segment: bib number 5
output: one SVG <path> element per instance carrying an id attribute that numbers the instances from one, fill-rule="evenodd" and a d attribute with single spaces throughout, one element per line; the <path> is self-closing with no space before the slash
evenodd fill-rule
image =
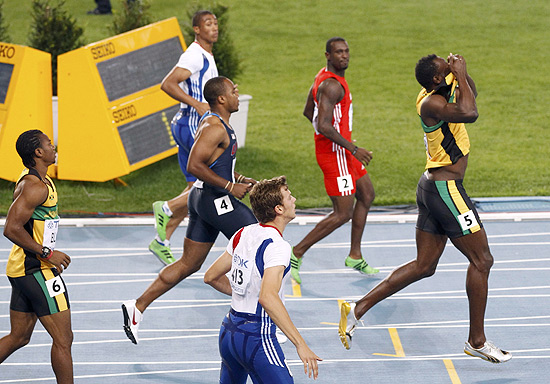
<path id="1" fill-rule="evenodd" d="M 460 225 L 463 231 L 465 231 L 469 229 L 478 225 L 474 212 L 472 210 L 460 215 L 457 217 Z"/>

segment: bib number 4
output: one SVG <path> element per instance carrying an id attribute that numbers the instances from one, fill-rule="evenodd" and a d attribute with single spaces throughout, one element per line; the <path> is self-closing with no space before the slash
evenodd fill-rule
<path id="1" fill-rule="evenodd" d="M 218 198 L 214 200 L 214 203 L 217 213 L 219 216 L 230 212 L 234 210 L 230 199 L 228 195 L 225 195 L 225 196 Z"/>

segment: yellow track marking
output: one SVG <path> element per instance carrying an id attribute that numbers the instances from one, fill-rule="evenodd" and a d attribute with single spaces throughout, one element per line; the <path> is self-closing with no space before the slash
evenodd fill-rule
<path id="1" fill-rule="evenodd" d="M 443 361 L 450 377 L 451 379 L 452 384 L 461 384 L 461 382 L 459 378 L 453 363 L 452 364 L 452 360 L 448 359 L 444 359 Z"/>
<path id="2" fill-rule="evenodd" d="M 394 357 L 405 357 L 405 354 L 396 328 L 388 328 L 389 333 L 395 350 L 395 354 L 391 354 L 373 353 L 373 355 L 389 356 Z"/>
<path id="3" fill-rule="evenodd" d="M 292 288 L 293 294 L 291 295 L 285 295 L 285 297 L 302 297 L 301 291 L 300 284 L 296 283 L 294 279 L 291 278 Z"/>

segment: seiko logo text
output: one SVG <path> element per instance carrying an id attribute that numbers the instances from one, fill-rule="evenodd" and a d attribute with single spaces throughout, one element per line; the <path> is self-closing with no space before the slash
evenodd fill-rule
<path id="1" fill-rule="evenodd" d="M 238 256 L 239 255 L 234 255 L 233 260 L 238 267 L 248 269 L 247 262 L 248 264 L 248 260 L 245 260 Z"/>
<path id="2" fill-rule="evenodd" d="M 113 118 L 115 123 L 118 123 L 134 117 L 137 115 L 137 110 L 135 106 L 134 105 L 130 105 L 113 111 Z"/>
<path id="3" fill-rule="evenodd" d="M 13 46 L 5 45 L 0 44 L 0 57 L 11 58 L 15 55 L 15 49 Z"/>
<path id="4" fill-rule="evenodd" d="M 91 51 L 92 54 L 94 59 L 96 60 L 106 56 L 113 55 L 115 54 L 115 45 L 111 42 L 104 44 L 92 48 Z"/>

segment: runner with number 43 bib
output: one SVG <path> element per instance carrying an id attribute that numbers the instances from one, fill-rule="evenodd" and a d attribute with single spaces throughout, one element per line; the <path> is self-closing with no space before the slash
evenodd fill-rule
<path id="1" fill-rule="evenodd" d="M 0 363 L 4 361 L 9 355 L 29 342 L 37 320 L 39 320 L 52 338 L 51 362 L 58 383 L 73 383 L 73 372 L 71 350 L 73 336 L 71 326 L 68 294 L 63 280 L 60 275 L 71 261 L 69 256 L 55 249 L 59 221 L 57 202 L 57 190 L 52 180 L 47 174 L 48 166 L 55 163 L 56 155 L 55 149 L 48 137 L 39 130 L 31 130 L 20 134 L 15 147 L 26 168 L 16 183 L 13 202 L 9 209 L 4 228 L 4 235 L 14 243 L 7 264 L 7 275 L 12 287 L 12 294 L 10 304 L 10 317 L 11 329 L 10 334 L 0 339 Z"/>

